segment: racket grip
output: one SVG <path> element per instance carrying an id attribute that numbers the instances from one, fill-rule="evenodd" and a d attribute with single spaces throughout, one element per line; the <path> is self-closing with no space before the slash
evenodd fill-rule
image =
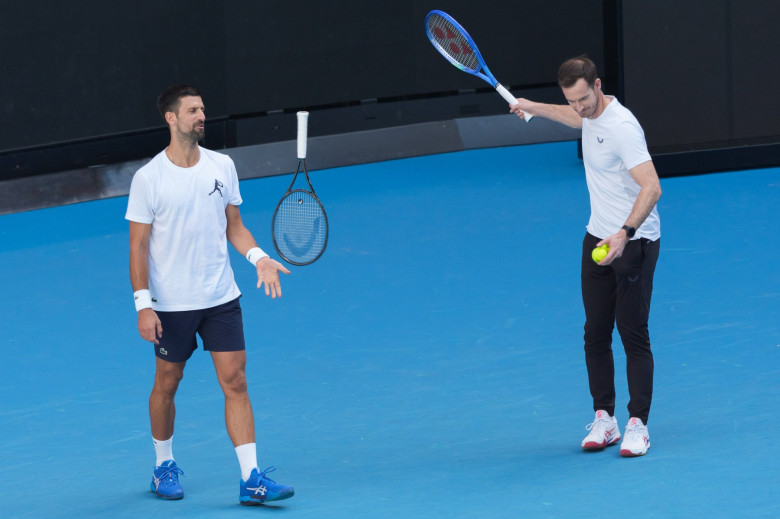
<path id="1" fill-rule="evenodd" d="M 495 87 L 499 94 L 511 105 L 517 105 L 518 103 L 515 97 L 504 87 L 498 82 Z M 523 111 L 524 117 L 527 122 L 531 120 L 534 116 L 527 112 Z"/>
<path id="2" fill-rule="evenodd" d="M 306 159 L 307 149 L 308 123 L 309 112 L 304 111 L 299 111 L 297 114 L 297 153 L 298 159 Z"/>

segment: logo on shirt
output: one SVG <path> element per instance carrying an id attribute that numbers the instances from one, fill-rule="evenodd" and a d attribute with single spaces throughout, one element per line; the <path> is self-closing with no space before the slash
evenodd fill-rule
<path id="1" fill-rule="evenodd" d="M 221 198 L 223 195 L 221 189 L 221 188 L 225 186 L 217 179 L 215 179 L 214 190 L 208 195 L 210 196 L 216 192 L 218 192 Z"/>
<path id="2" fill-rule="evenodd" d="M 597 141 L 600 143 L 603 143 L 604 141 L 604 139 L 602 138 L 597 137 Z"/>

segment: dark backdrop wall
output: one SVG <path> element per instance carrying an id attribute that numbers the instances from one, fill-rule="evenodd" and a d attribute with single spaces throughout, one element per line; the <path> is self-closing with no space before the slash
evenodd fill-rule
<path id="1" fill-rule="evenodd" d="M 222 93 L 225 89 L 225 17 L 222 2 L 194 1 L 185 3 L 154 0 L 135 0 L 131 2 L 108 2 L 97 0 L 77 0 L 70 2 L 47 0 L 4 0 L 0 26 L 1 100 L 0 149 L 4 150 L 93 137 L 162 125 L 154 108 L 155 98 L 169 82 L 186 80 L 200 85 L 205 91 L 219 93 L 210 97 L 210 110 L 217 114 L 226 114 L 227 100 Z"/>
<path id="2" fill-rule="evenodd" d="M 118 3 L 93 0 L 4 0 L 0 28 L 0 179 L 150 157 L 167 143 L 167 134 L 153 103 L 161 90 L 177 81 L 195 84 L 203 91 L 209 117 L 206 145 L 215 149 L 294 139 L 294 117 L 283 117 L 303 108 L 317 113 L 311 120 L 313 134 L 339 133 L 460 117 L 506 113 L 506 104 L 482 81 L 456 70 L 435 52 L 423 34 L 423 20 L 429 9 L 443 9 L 459 19 L 475 38 L 495 75 L 517 94 L 552 103 L 564 101 L 554 82 L 558 64 L 568 57 L 586 52 L 597 62 L 608 92 L 615 93 L 636 113 L 645 128 L 651 151 L 662 165 L 661 174 L 778 163 L 780 119 L 771 93 L 780 81 L 780 69 L 775 64 L 780 43 L 780 3 L 757 0 L 654 0 L 558 0 L 554 2 L 499 0 L 483 3 L 464 0 L 369 2 L 347 0 L 276 2 L 261 0 L 192 0 L 186 3 L 151 0 Z M 675 165 L 663 160 L 682 153 L 693 160 Z"/>
<path id="3" fill-rule="evenodd" d="M 656 0 L 649 2 L 625 0 L 622 4 L 623 57 L 621 71 L 625 102 L 643 124 L 652 153 L 660 158 L 688 157 L 675 167 L 685 172 L 743 168 L 780 163 L 780 110 L 774 94 L 780 82 L 780 29 L 780 2 L 761 0 Z"/>
<path id="4" fill-rule="evenodd" d="M 202 89 L 212 127 L 207 130 L 207 145 L 216 148 L 293 138 L 265 116 L 302 109 L 316 110 L 372 103 L 397 103 L 398 108 L 381 116 L 354 118 L 348 112 L 312 119 L 320 133 L 355 130 L 461 116 L 458 103 L 450 113 L 430 113 L 419 100 L 429 97 L 454 96 L 492 89 L 485 82 L 456 70 L 435 52 L 424 34 L 424 15 L 433 8 L 445 10 L 461 21 L 475 38 L 494 73 L 507 87 L 543 95 L 553 86 L 558 63 L 574 54 L 587 53 L 603 65 L 603 5 L 601 1 L 562 0 L 551 2 L 492 1 L 489 6 L 464 0 L 369 2 L 346 0 L 279 2 L 251 0 L 196 0 L 184 3 L 148 0 L 121 3 L 87 0 L 70 2 L 9 0 L 0 21 L 0 67 L 3 76 L 0 85 L 0 164 L 3 176 L 37 173 L 56 166 L 61 169 L 149 156 L 167 141 L 154 105 L 157 94 L 170 84 L 187 81 Z M 487 106 L 475 97 L 463 102 L 473 116 L 506 112 L 506 104 L 496 95 Z"/>

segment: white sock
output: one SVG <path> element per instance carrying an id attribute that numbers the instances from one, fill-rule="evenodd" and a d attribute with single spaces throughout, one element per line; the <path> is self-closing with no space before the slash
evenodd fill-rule
<path id="1" fill-rule="evenodd" d="M 153 441 L 156 453 L 157 460 L 156 461 L 156 466 L 158 467 L 164 462 L 168 460 L 174 460 L 172 453 L 172 437 L 167 440 L 163 441 L 159 440 L 153 438 Z"/>
<path id="2" fill-rule="evenodd" d="M 240 464 L 243 481 L 247 481 L 251 474 L 253 469 L 258 468 L 256 450 L 256 443 L 248 443 L 246 444 L 235 447 L 235 450 Z"/>

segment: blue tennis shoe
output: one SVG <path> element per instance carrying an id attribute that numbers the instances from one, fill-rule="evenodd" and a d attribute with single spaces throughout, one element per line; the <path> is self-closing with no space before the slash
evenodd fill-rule
<path id="1" fill-rule="evenodd" d="M 240 493 L 239 500 L 241 505 L 252 506 L 260 505 L 266 502 L 287 499 L 294 495 L 294 490 L 292 486 L 281 485 L 266 476 L 266 474 L 275 471 L 276 467 L 269 467 L 260 473 L 256 467 L 251 474 L 247 481 L 240 480 Z"/>
<path id="2" fill-rule="evenodd" d="M 174 460 L 167 460 L 153 470 L 153 478 L 151 484 L 151 490 L 162 499 L 173 500 L 183 499 L 183 491 L 178 479 L 179 475 L 183 475 L 183 471 L 178 468 Z"/>

